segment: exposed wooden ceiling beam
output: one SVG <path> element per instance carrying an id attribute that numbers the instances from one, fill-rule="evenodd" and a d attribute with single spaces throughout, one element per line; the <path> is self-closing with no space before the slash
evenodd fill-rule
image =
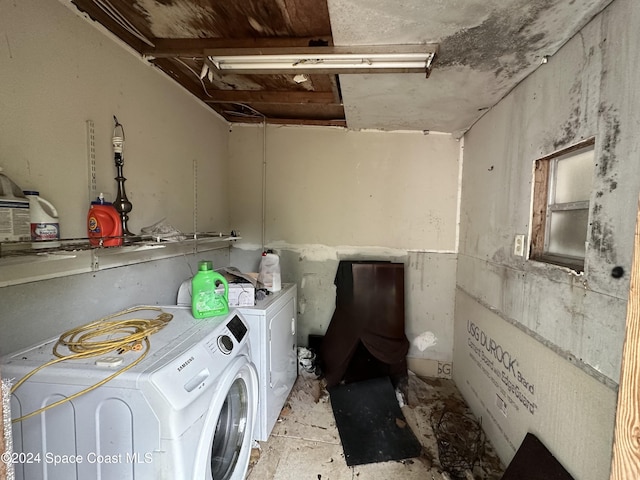
<path id="1" fill-rule="evenodd" d="M 113 19 L 104 9 L 99 7 L 93 0 L 72 0 L 72 3 L 82 12 L 87 14 L 92 19 L 102 25 L 127 44 L 140 53 L 145 47 L 149 48 L 141 38 L 135 35 Z M 147 37 L 142 36 L 146 41 L 150 41 Z"/>
<path id="2" fill-rule="evenodd" d="M 323 45 L 330 46 L 334 43 L 329 35 L 325 37 L 279 37 L 257 38 L 242 38 L 238 39 L 228 38 L 205 38 L 191 39 L 153 38 L 154 47 L 143 46 L 141 53 L 146 56 L 158 58 L 179 57 L 204 57 L 204 49 L 235 48 L 259 48 L 276 47 L 280 48 L 305 47 L 312 45 Z"/>
<path id="3" fill-rule="evenodd" d="M 146 58 L 172 79 L 231 123 L 240 122 L 252 123 L 264 121 L 260 115 L 265 115 L 267 123 L 291 125 L 318 125 L 346 127 L 337 76 L 313 73 L 309 75 L 309 91 L 292 83 L 293 79 L 286 75 L 234 78 L 215 78 L 209 81 L 200 77 L 206 49 L 241 49 L 331 47 L 333 43 L 325 0 L 286 0 L 274 3 L 292 5 L 285 16 L 277 16 L 282 6 L 272 7 L 262 0 L 248 0 L 240 6 L 208 0 L 216 13 L 213 17 L 229 19 L 221 24 L 199 24 L 194 36 L 202 35 L 210 38 L 168 38 L 176 31 L 171 28 L 171 19 L 164 19 L 167 28 L 152 28 L 152 18 L 129 0 L 112 0 L 105 2 L 94 0 L 69 0 L 93 20 L 100 24 Z M 255 22 L 264 27 L 261 31 L 272 37 L 253 37 L 257 32 Z M 253 24 L 247 21 L 246 11 L 257 13 L 252 16 Z M 164 32 L 162 38 L 155 37 L 153 32 Z"/>
<path id="4" fill-rule="evenodd" d="M 266 121 L 272 124 L 295 125 L 323 126 L 331 126 L 346 127 L 346 120 L 342 119 L 323 120 L 321 119 L 317 120 L 309 119 L 288 119 L 270 118 Z"/>
<path id="5" fill-rule="evenodd" d="M 322 126 L 347 127 L 346 120 L 342 119 L 306 119 L 294 118 L 296 119 L 266 117 L 266 123 L 278 125 L 294 125 L 317 126 Z M 248 117 L 237 120 L 231 120 L 230 115 L 222 113 L 226 118 L 233 123 L 261 123 L 263 120 L 259 118 Z"/>
<path id="6" fill-rule="evenodd" d="M 324 104 L 341 104 L 336 99 L 333 92 L 316 92 L 302 91 L 296 92 L 262 91 L 232 90 L 216 90 L 209 91 L 209 95 L 202 99 L 207 103 L 215 103 L 232 102 L 249 103 L 294 104 L 309 104 L 313 103 Z"/>

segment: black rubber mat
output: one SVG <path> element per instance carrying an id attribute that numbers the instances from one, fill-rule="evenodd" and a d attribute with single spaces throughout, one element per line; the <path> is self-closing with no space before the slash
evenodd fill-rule
<path id="1" fill-rule="evenodd" d="M 417 457 L 421 454 L 422 447 L 406 422 L 398 403 L 394 389 L 389 378 L 383 377 L 329 388 L 330 399 L 343 448 L 347 465 L 351 466 Z"/>

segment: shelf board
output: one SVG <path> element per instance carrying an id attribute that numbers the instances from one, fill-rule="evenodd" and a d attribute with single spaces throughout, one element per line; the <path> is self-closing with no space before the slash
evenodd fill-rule
<path id="1" fill-rule="evenodd" d="M 181 255 L 197 253 L 227 247 L 230 242 L 241 239 L 241 237 L 214 233 L 185 234 L 179 241 L 168 241 L 147 236 L 136 236 L 135 240 L 118 247 L 103 247 L 90 245 L 88 239 L 60 239 L 61 245 L 55 248 L 39 249 L 31 248 L 31 242 L 8 242 L 0 244 L 0 264 L 0 287 L 101 270 L 163 259 Z"/>

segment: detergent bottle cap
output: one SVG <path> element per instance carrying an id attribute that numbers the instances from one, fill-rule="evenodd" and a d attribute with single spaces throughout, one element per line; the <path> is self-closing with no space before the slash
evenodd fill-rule
<path id="1" fill-rule="evenodd" d="M 105 200 L 104 194 L 101 192 L 97 198 L 96 199 L 96 200 L 91 202 L 92 205 L 111 205 L 111 203 L 106 201 Z"/>
<path id="2" fill-rule="evenodd" d="M 212 261 L 200 261 L 199 264 L 199 271 L 209 271 L 213 270 L 213 266 Z"/>

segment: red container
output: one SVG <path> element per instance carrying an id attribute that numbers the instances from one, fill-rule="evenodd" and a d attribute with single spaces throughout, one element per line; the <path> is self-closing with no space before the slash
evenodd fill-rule
<path id="1" fill-rule="evenodd" d="M 87 218 L 88 234 L 90 244 L 94 246 L 102 245 L 108 247 L 122 245 L 123 241 L 122 236 L 122 225 L 120 217 L 117 211 L 113 205 L 100 198 L 96 201 L 91 203 Z"/>

